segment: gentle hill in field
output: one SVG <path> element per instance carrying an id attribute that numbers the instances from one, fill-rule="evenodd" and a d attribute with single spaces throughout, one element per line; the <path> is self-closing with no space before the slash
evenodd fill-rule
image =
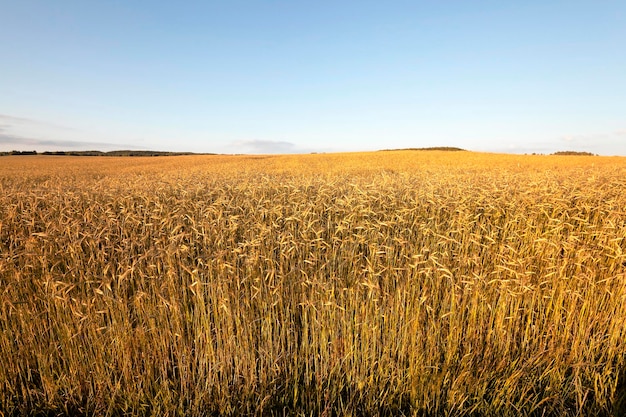
<path id="1" fill-rule="evenodd" d="M 455 147 L 425 147 L 421 148 L 412 148 L 390 149 L 384 149 L 380 151 L 468 151 L 466 150 L 461 148 Z"/>
<path id="2" fill-rule="evenodd" d="M 197 154 L 192 152 L 175 152 L 163 151 L 141 150 L 117 150 L 105 152 L 96 150 L 82 151 L 47 151 L 39 153 L 36 151 L 14 151 L 16 150 L 8 152 L 0 152 L 0 156 L 15 155 L 21 156 L 22 155 L 41 155 L 64 156 L 170 156 L 193 155 L 215 155 L 210 153 Z"/>
<path id="3" fill-rule="evenodd" d="M 626 416 L 626 308 L 624 214 L 626 204 L 624 158 L 533 157 L 475 152 L 398 152 L 160 157 L 5 157 L 0 162 L 0 415 L 175 415 L 270 416 L 274 415 L 431 416 Z"/>
<path id="4" fill-rule="evenodd" d="M 559 151 L 554 153 L 551 155 L 566 156 L 596 156 L 596 155 L 590 152 L 574 151 Z"/>

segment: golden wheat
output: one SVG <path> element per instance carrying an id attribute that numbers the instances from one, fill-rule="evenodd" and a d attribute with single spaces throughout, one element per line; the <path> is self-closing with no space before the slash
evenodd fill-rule
<path id="1" fill-rule="evenodd" d="M 409 151 L 397 152 L 287 156 L 193 156 L 158 158 L 3 157 L 0 162 L 0 412 L 4 414 L 253 415 L 620 415 L 626 401 L 626 169 L 624 158 L 523 156 Z"/>

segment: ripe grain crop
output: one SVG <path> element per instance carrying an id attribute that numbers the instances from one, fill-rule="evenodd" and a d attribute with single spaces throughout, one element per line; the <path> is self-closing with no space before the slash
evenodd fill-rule
<path id="1" fill-rule="evenodd" d="M 146 158 L 12 156 L 0 158 L 0 414 L 7 415 L 410 415 L 525 416 L 626 415 L 626 158 L 559 156 L 518 156 L 457 152 L 392 151 L 372 153 L 284 156 L 193 156 Z"/>

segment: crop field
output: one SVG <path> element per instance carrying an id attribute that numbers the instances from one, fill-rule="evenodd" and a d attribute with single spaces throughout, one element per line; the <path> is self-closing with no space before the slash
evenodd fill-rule
<path id="1" fill-rule="evenodd" d="M 585 156 L 531 156 L 432 151 L 387 151 L 349 154 L 246 156 L 103 157 L 7 156 L 0 158 L 0 415 L 194 415 L 397 416 L 626 416 L 626 158 Z"/>

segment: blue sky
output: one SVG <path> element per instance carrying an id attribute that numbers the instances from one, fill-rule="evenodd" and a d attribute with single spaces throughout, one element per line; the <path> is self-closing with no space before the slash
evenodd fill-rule
<path id="1" fill-rule="evenodd" d="M 324 152 L 436 146 L 455 146 L 478 151 L 522 153 L 576 150 L 611 155 L 626 155 L 626 7 L 625 1 L 322 1 L 134 1 L 0 0 L 0 150 L 142 149 L 226 153 L 265 153 Z"/>

